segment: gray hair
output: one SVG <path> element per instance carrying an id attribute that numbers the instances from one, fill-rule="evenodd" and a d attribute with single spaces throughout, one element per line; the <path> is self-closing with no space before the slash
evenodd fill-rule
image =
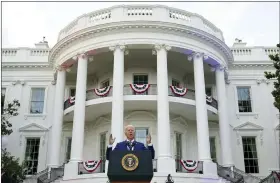
<path id="1" fill-rule="evenodd" d="M 126 126 L 125 127 L 125 131 L 130 127 L 132 127 L 134 130 L 135 132 L 135 127 L 132 125 L 128 125 Z"/>

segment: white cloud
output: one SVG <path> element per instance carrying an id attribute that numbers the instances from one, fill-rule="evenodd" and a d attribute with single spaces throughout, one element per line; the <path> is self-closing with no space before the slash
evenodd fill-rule
<path id="1" fill-rule="evenodd" d="M 165 2 L 159 3 L 143 2 L 139 3 L 105 2 L 104 3 L 98 2 L 4 2 L 2 5 L 2 39 L 3 37 L 2 43 L 4 47 L 23 47 L 21 46 L 31 47 L 45 36 L 49 42 L 50 46 L 52 46 L 56 43 L 58 34 L 60 30 L 77 17 L 85 13 L 119 4 L 162 4 L 199 14 L 210 21 L 223 31 L 226 43 L 231 46 L 235 38 L 242 38 L 250 44 L 275 46 L 279 39 L 279 8 L 278 3 L 252 2 L 248 3 L 240 2 L 181 2 Z"/>

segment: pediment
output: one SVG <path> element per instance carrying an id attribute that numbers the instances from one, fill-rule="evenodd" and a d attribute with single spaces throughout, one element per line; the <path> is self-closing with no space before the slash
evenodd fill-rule
<path id="1" fill-rule="evenodd" d="M 252 123 L 251 122 L 247 122 L 245 123 L 240 125 L 234 128 L 234 130 L 263 130 L 263 127 L 260 126 Z"/>
<path id="2" fill-rule="evenodd" d="M 65 131 L 71 131 L 73 127 L 73 123 L 71 122 L 67 122 L 69 123 L 64 123 L 63 126 L 62 130 Z"/>
<path id="3" fill-rule="evenodd" d="M 97 118 L 93 126 L 99 126 L 99 125 L 111 123 L 111 120 L 106 116 L 101 116 Z"/>
<path id="4" fill-rule="evenodd" d="M 185 120 L 182 116 L 178 116 L 170 120 L 172 122 L 170 123 L 175 123 L 183 125 L 188 126 L 187 120 Z"/>
<path id="5" fill-rule="evenodd" d="M 26 125 L 20 128 L 19 129 L 20 132 L 27 131 L 48 131 L 49 129 L 45 127 L 35 123 L 31 123 L 31 124 Z"/>
<path id="6" fill-rule="evenodd" d="M 219 127 L 219 126 L 218 122 L 210 121 L 207 123 L 209 124 L 209 128 L 216 129 L 220 128 Z"/>
<path id="7" fill-rule="evenodd" d="M 149 121 L 151 120 L 156 121 L 157 117 L 151 112 L 147 111 L 135 111 L 131 112 L 123 118 L 126 120 L 136 120 L 145 121 Z"/>

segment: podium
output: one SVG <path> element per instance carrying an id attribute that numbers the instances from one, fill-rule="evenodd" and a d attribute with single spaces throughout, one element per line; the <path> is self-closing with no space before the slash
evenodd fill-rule
<path id="1" fill-rule="evenodd" d="M 145 150 L 147 151 L 114 151 L 110 152 L 108 171 L 107 175 L 109 180 L 110 180 L 110 183 L 150 183 L 153 177 L 153 165 L 151 153 L 149 150 Z"/>

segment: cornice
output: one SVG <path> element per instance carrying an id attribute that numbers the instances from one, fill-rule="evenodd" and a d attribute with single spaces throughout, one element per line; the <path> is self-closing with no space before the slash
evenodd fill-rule
<path id="1" fill-rule="evenodd" d="M 20 62 L 14 62 L 12 63 L 4 63 L 2 64 L 2 68 L 52 68 L 52 65 L 48 63 L 40 63 L 38 62 L 34 63 L 36 62 L 31 63 L 25 62 L 24 63 Z"/>
<path id="2" fill-rule="evenodd" d="M 222 51 L 223 54 L 229 62 L 233 62 L 233 56 L 231 51 L 229 47 L 222 41 L 218 38 L 202 30 L 192 27 L 185 25 L 180 25 L 173 23 L 162 22 L 156 21 L 127 21 L 125 22 L 113 22 L 111 23 L 98 25 L 86 28 L 73 33 L 67 36 L 58 42 L 52 49 L 49 55 L 49 63 L 53 64 L 54 61 L 66 46 L 70 46 L 75 43 L 76 40 L 83 40 L 92 37 L 97 34 L 111 34 L 109 33 L 116 30 L 139 29 L 156 29 L 164 31 L 169 31 L 174 34 L 175 33 L 179 33 L 190 36 L 190 35 L 203 40 L 215 46 L 218 50 Z"/>
<path id="3" fill-rule="evenodd" d="M 240 67 L 244 68 L 245 67 L 273 67 L 273 63 L 263 62 L 248 62 L 242 63 L 244 62 L 240 63 L 236 62 L 235 63 L 231 63 L 229 66 L 229 68 L 233 68 Z"/>

